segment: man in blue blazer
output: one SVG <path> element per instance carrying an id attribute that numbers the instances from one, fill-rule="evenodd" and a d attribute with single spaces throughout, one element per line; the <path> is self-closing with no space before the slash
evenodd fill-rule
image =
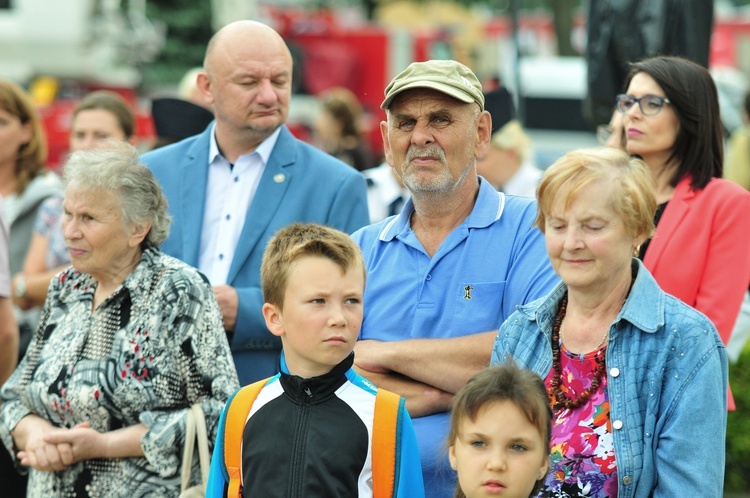
<path id="1" fill-rule="evenodd" d="M 203 133 L 144 155 L 142 159 L 151 169 L 161 184 L 169 203 L 169 212 L 173 219 L 170 235 L 160 249 L 200 269 L 210 280 L 222 311 L 240 381 L 243 385 L 276 373 L 281 342 L 266 329 L 261 311 L 263 303 L 259 271 L 267 240 L 279 229 L 293 222 L 318 222 L 350 233 L 369 223 L 365 180 L 356 170 L 294 137 L 285 125 L 291 95 L 292 57 L 281 36 L 268 26 L 254 21 L 237 21 L 219 30 L 208 44 L 203 71 L 197 78 L 198 88 L 212 104 L 216 118 Z"/>

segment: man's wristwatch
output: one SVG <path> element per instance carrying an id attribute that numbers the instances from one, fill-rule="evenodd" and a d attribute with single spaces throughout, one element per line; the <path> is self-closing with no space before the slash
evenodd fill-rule
<path id="1" fill-rule="evenodd" d="M 16 279 L 13 291 L 16 297 L 22 299 L 26 297 L 26 281 L 24 276 L 20 276 L 16 278 Z"/>

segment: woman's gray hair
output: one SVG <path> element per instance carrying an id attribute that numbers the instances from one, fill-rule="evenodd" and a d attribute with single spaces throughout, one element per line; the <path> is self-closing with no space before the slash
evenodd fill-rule
<path id="1" fill-rule="evenodd" d="M 77 151 L 69 156 L 63 171 L 66 186 L 73 184 L 78 188 L 103 190 L 115 193 L 119 196 L 123 218 L 126 223 L 134 223 L 151 222 L 151 228 L 141 244 L 141 249 L 156 248 L 168 237 L 171 219 L 167 212 L 167 201 L 158 182 L 152 173 L 139 159 L 139 153 L 136 148 L 124 142 L 110 141 L 103 147 L 94 149 Z"/>

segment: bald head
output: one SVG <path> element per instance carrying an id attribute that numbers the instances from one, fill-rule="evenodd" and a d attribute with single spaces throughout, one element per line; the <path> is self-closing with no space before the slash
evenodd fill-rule
<path id="1" fill-rule="evenodd" d="M 242 47 L 246 50 L 270 50 L 285 54 L 288 58 L 291 67 L 291 54 L 284 40 L 274 29 L 267 25 L 256 21 L 248 20 L 242 20 L 228 24 L 215 33 L 208 43 L 204 60 L 204 67 L 206 71 L 210 72 L 217 59 L 221 58 L 221 54 L 236 47 Z"/>
<path id="2" fill-rule="evenodd" d="M 286 121 L 291 96 L 292 76 L 292 56 L 281 36 L 269 26 L 258 22 L 244 20 L 229 24 L 217 32 L 209 42 L 204 63 L 204 71 L 199 74 L 197 80 L 198 87 L 208 103 L 214 108 L 216 121 L 215 134 L 222 153 L 232 162 L 240 155 L 251 152 Z"/>

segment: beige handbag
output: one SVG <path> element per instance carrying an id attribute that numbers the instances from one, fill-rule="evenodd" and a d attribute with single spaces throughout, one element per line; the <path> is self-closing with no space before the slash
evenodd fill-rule
<path id="1" fill-rule="evenodd" d="M 181 479 L 181 491 L 180 498 L 203 498 L 205 495 L 205 489 L 208 479 L 210 465 L 210 461 L 206 426 L 204 413 L 200 404 L 196 403 L 190 409 L 187 415 L 185 441 L 182 464 Z M 190 480 L 195 444 L 197 438 L 201 475 L 201 484 L 190 487 Z"/>

